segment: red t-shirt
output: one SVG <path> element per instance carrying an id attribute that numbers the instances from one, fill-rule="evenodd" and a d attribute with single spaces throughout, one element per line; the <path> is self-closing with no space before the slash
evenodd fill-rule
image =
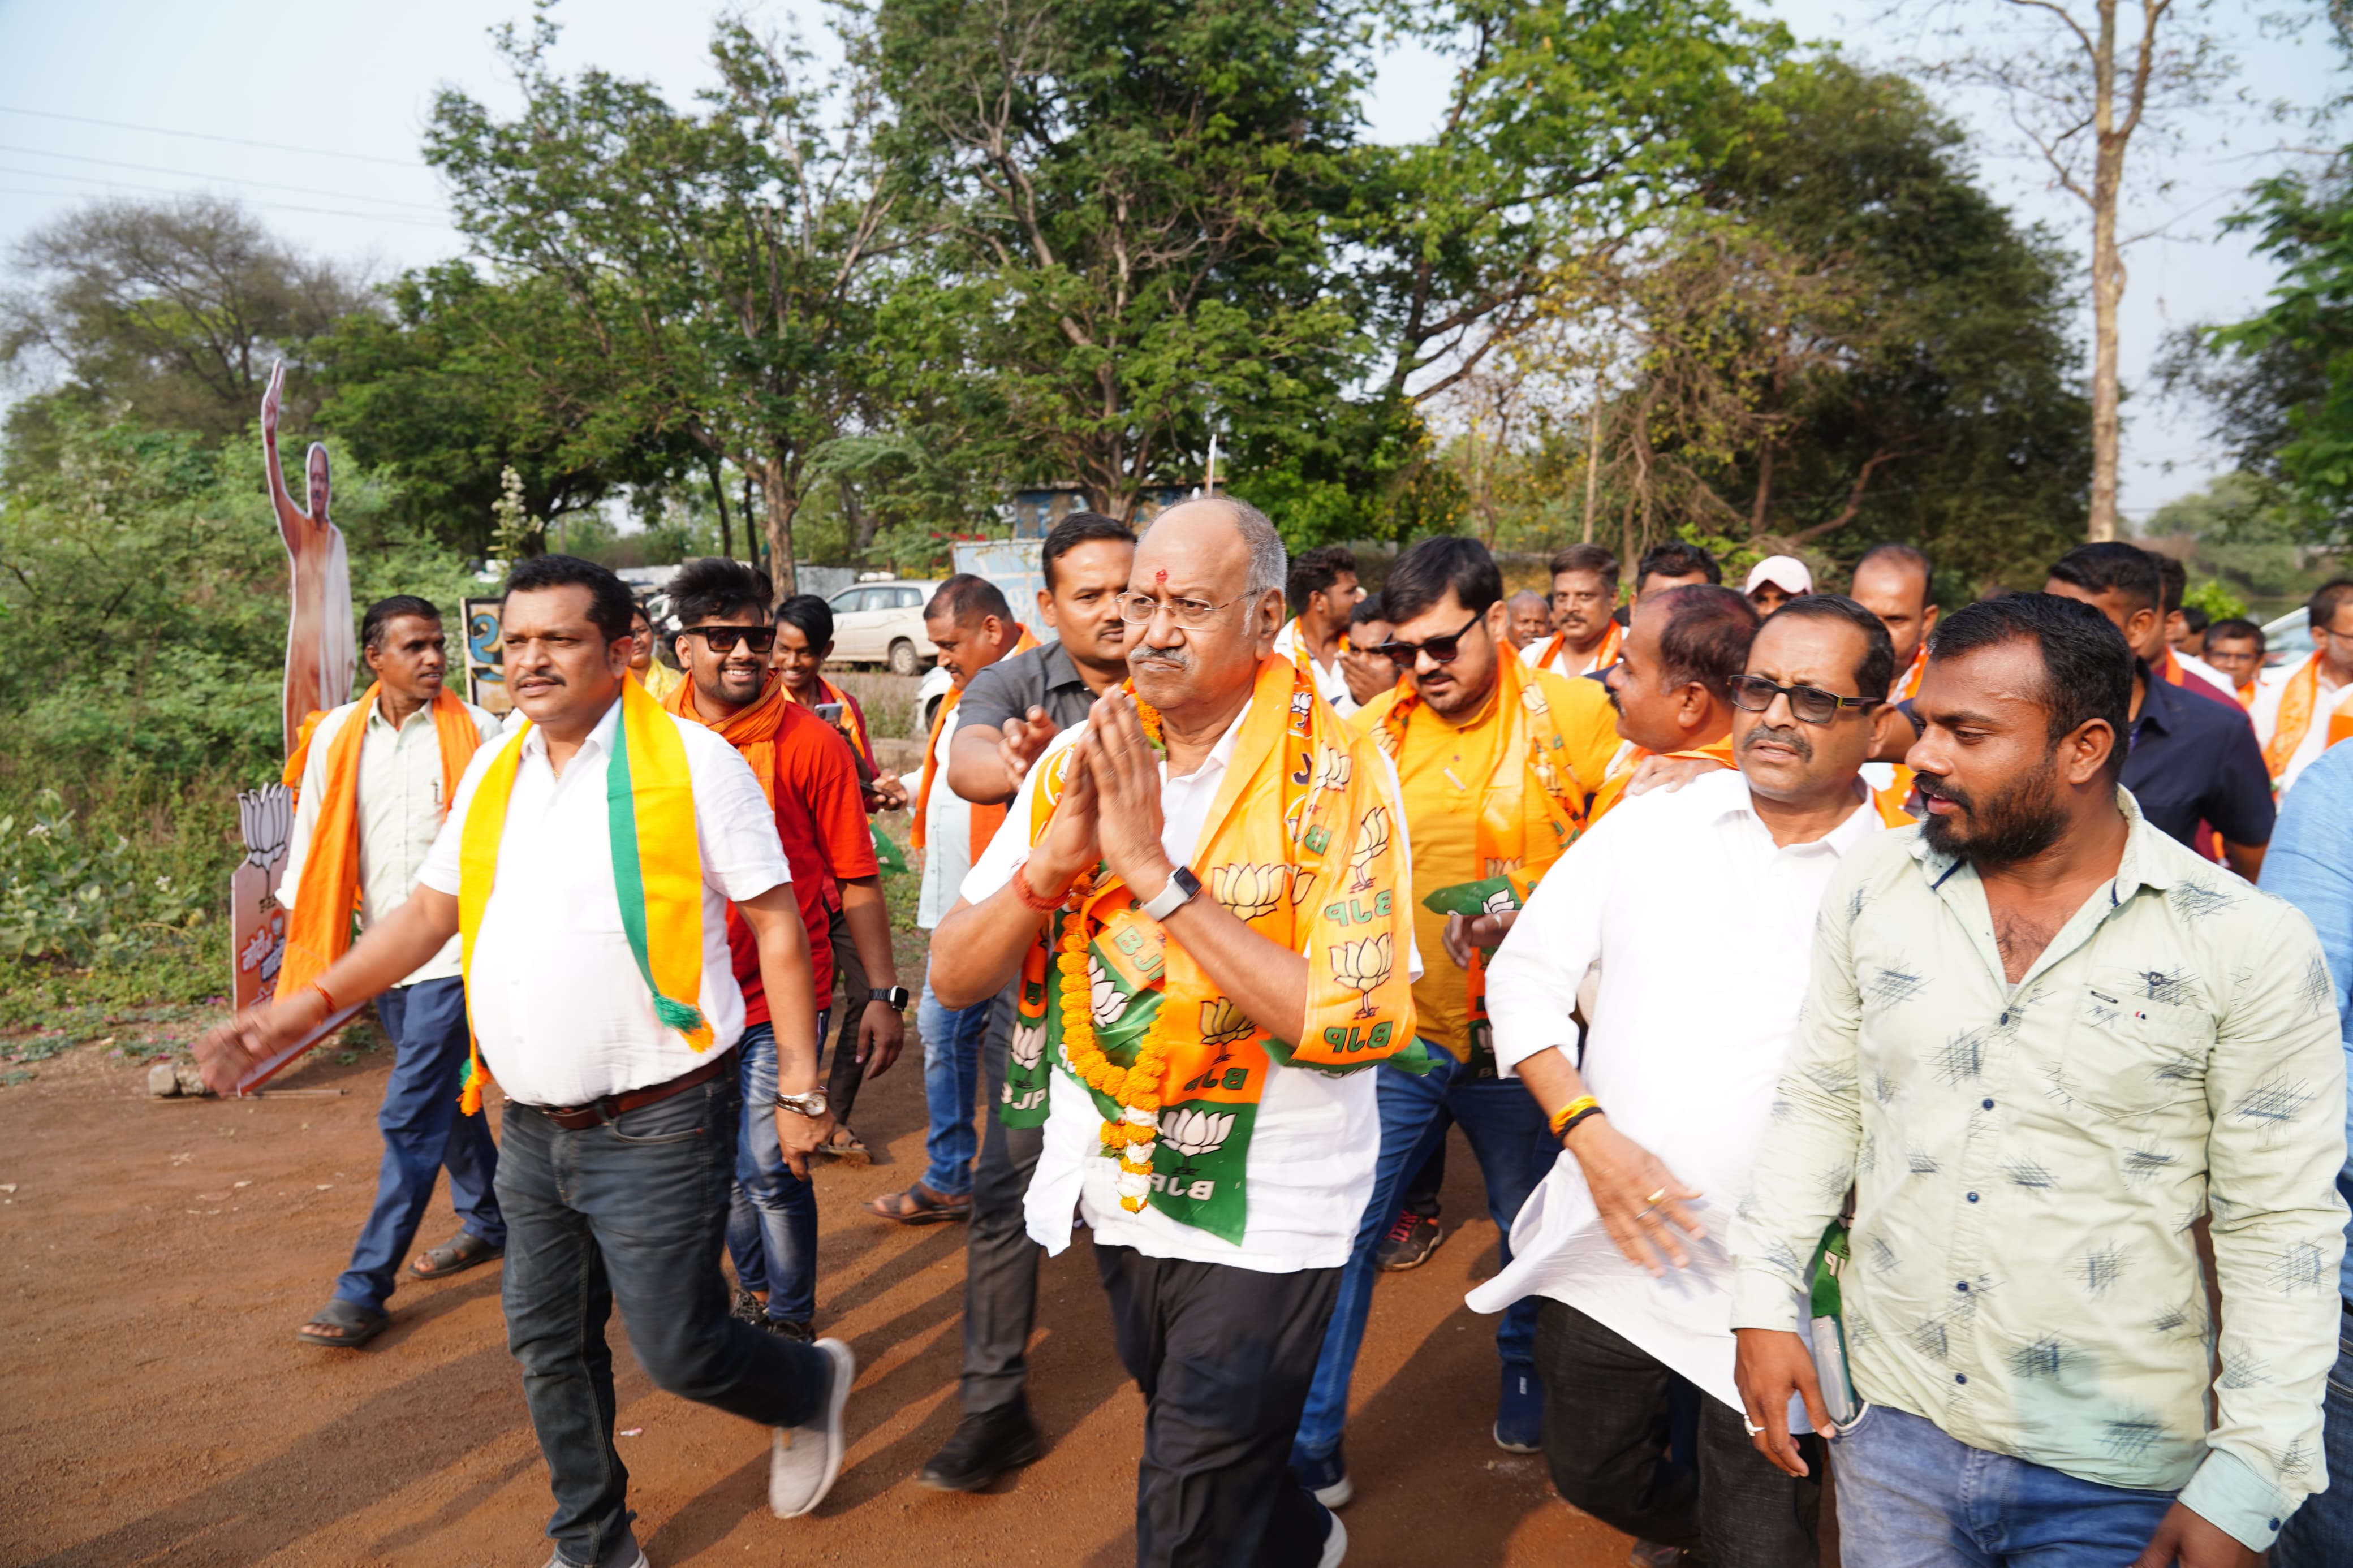
<path id="1" fill-rule="evenodd" d="M 809 710 L 786 701 L 776 740 L 775 821 L 792 876 L 792 886 L 808 935 L 817 1006 L 825 1007 L 831 994 L 834 974 L 829 932 L 831 912 L 840 907 L 839 879 L 876 875 L 879 869 L 860 795 L 855 757 L 845 738 Z M 748 926 L 731 906 L 726 920 L 733 970 L 745 1001 L 745 1026 L 770 1021 L 755 943 Z"/>

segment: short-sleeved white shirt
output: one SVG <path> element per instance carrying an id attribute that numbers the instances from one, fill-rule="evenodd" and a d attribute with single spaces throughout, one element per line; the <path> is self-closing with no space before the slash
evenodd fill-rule
<path id="1" fill-rule="evenodd" d="M 476 937 L 468 992 L 471 1020 L 487 1065 L 510 1099 L 539 1106 L 571 1106 L 667 1081 L 710 1059 L 660 1023 L 624 932 L 611 861 L 606 789 L 621 705 L 617 700 L 558 776 L 549 765 L 543 733 L 535 725 L 479 750 L 458 788 L 449 816 L 419 871 L 418 883 L 453 896 L 459 893 L 462 827 L 484 773 L 509 747 L 522 748 L 501 844 L 496 876 Z M 726 903 L 756 898 L 791 879 L 768 803 L 742 755 L 712 730 L 665 714 L 678 729 L 687 757 L 703 875 L 701 1007 L 714 1031 L 713 1051 L 732 1047 L 744 1029 L 744 1005 L 733 972 L 725 928 Z"/>
<path id="2" fill-rule="evenodd" d="M 1099 1245 L 1131 1247 L 1149 1257 L 1214 1263 L 1275 1273 L 1345 1266 L 1374 1182 L 1380 1136 L 1375 1072 L 1366 1068 L 1339 1078 L 1271 1063 L 1247 1157 L 1248 1215 L 1243 1239 L 1236 1245 L 1147 1206 L 1130 1215 L 1118 1200 L 1115 1163 L 1100 1155 L 1102 1119 L 1084 1087 L 1057 1068 L 1040 1154 L 1025 1203 L 1030 1237 L 1057 1255 L 1069 1245 L 1074 1212 L 1082 1215 Z M 1177 862 L 1191 863 L 1250 709 L 1246 705 L 1199 769 L 1179 779 L 1164 776 L 1162 847 Z M 1088 726 L 1083 722 L 1059 735 L 1025 778 L 1006 821 L 963 883 L 962 899 L 976 905 L 1006 886 L 1030 851 L 1026 827 L 1045 757 L 1073 744 Z M 1410 887 L 1410 856 L 1394 771 L 1385 769 L 1390 816 L 1398 827 L 1400 882 Z M 1419 952 L 1409 951 L 1409 977 L 1420 974 Z"/>

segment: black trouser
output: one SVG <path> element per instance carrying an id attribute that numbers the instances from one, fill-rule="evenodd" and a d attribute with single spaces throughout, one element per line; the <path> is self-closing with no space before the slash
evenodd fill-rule
<path id="1" fill-rule="evenodd" d="M 1043 1128 L 1008 1129 L 999 1118 L 1018 979 L 997 998 L 981 1051 L 986 1114 L 967 1231 L 967 1264 L 962 1403 L 966 1413 L 977 1415 L 1021 1402 L 1026 1385 L 1026 1351 L 1034 1319 L 1040 1248 L 1027 1235 L 1024 1198 L 1043 1144 Z"/>
<path id="2" fill-rule="evenodd" d="M 857 1059 L 860 1027 L 871 984 L 850 933 L 845 912 L 838 909 L 830 912 L 828 935 L 834 959 L 836 982 L 845 998 L 838 1012 L 840 1021 L 826 1089 L 828 1105 L 839 1125 L 847 1126 L 864 1075 L 864 1067 Z"/>
<path id="3" fill-rule="evenodd" d="M 1130 1247 L 1095 1244 L 1093 1254 L 1110 1300 L 1118 1354 L 1147 1399 L 1145 1439 L 1137 1481 L 1137 1568 L 1304 1568 L 1316 1563 L 1329 1526 L 1325 1510 L 1303 1488 L 1289 1461 L 1340 1283 L 1339 1268 L 1272 1275 L 1219 1264 L 1150 1258 Z"/>
<path id="4" fill-rule="evenodd" d="M 528 1105 L 507 1104 L 496 1190 L 509 1229 L 501 1284 L 510 1349 L 522 1368 L 525 1397 L 557 1502 L 548 1531 L 565 1563 L 593 1564 L 627 1526 L 627 1470 L 612 1441 L 617 1400 L 606 1325 L 617 1303 L 627 1320 L 631 1347 L 656 1387 L 766 1426 L 798 1426 L 821 1411 L 831 1384 L 830 1363 L 813 1348 L 732 1320 L 720 1258 L 734 1171 L 739 1099 L 738 1074 L 730 1070 L 670 1098 L 586 1130 L 565 1130 Z"/>
<path id="5" fill-rule="evenodd" d="M 1700 1396 L 1696 1472 L 1673 1467 L 1668 1456 L 1667 1394 L 1675 1374 L 1627 1340 L 1573 1307 L 1546 1299 L 1537 1318 L 1535 1361 L 1546 1394 L 1542 1445 L 1553 1480 L 1565 1500 L 1621 1531 L 1668 1546 L 1704 1547 L 1712 1568 L 1815 1568 L 1823 1454 L 1819 1437 L 1799 1438 L 1811 1475 L 1802 1479 L 1787 1477 L 1757 1451 L 1746 1434 L 1743 1415 L 1711 1395 Z"/>

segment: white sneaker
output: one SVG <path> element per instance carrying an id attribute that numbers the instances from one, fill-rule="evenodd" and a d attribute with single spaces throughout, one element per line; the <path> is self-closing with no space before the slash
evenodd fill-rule
<path id="1" fill-rule="evenodd" d="M 772 1510 L 778 1518 L 800 1517 L 816 1510 L 838 1478 L 845 1448 L 843 1411 L 855 1374 L 855 1357 L 845 1342 L 829 1338 L 818 1341 L 813 1348 L 826 1354 L 832 1363 L 832 1383 L 820 1413 L 812 1425 L 778 1429 L 774 1441 L 769 1499 Z"/>
<path id="2" fill-rule="evenodd" d="M 1347 1533 L 1344 1524 L 1336 1513 L 1330 1513 L 1331 1529 L 1324 1541 L 1316 1568 L 1339 1568 L 1346 1554 L 1347 1545 Z"/>

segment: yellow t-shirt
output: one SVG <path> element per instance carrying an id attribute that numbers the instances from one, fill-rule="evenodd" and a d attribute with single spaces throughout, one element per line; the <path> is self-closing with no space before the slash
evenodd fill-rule
<path id="1" fill-rule="evenodd" d="M 1467 975 L 1445 953 L 1442 937 L 1447 917 L 1426 908 L 1421 898 L 1430 891 L 1482 879 L 1476 850 L 1477 800 L 1502 759 L 1496 754 L 1504 731 L 1493 699 L 1459 725 L 1424 706 L 1413 714 L 1397 765 L 1412 858 L 1415 938 L 1425 969 L 1413 989 L 1419 1035 L 1461 1058 L 1469 1048 Z M 1551 707 L 1579 786 L 1588 795 L 1600 785 L 1620 741 L 1607 692 L 1595 681 L 1532 671 Z M 1374 733 L 1397 700 L 1394 688 L 1352 716 L 1349 722 L 1366 734 Z"/>

